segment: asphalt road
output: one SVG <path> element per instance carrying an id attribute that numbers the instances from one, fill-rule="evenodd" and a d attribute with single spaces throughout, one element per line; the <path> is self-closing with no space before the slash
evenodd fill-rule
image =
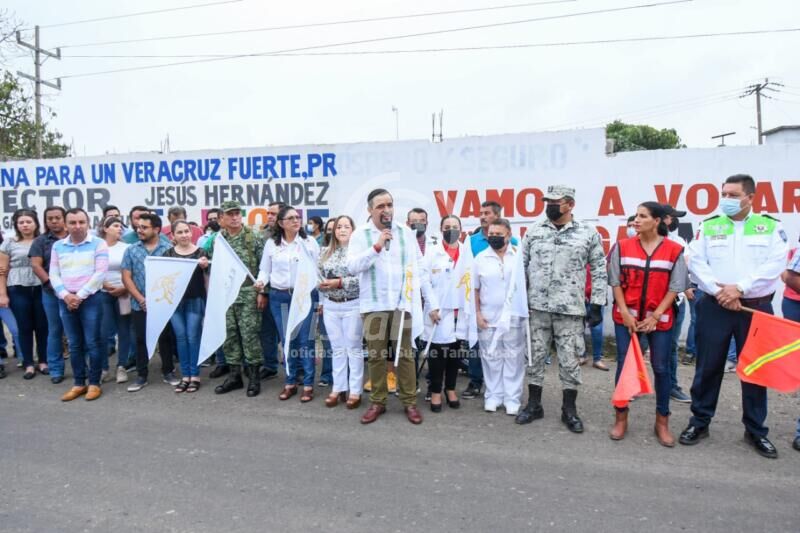
<path id="1" fill-rule="evenodd" d="M 433 414 L 424 406 L 425 422 L 419 427 L 407 423 L 397 399 L 390 400 L 389 412 L 369 427 L 358 424 L 360 413 L 323 406 L 324 388 L 311 404 L 278 401 L 279 381 L 271 380 L 260 397 L 248 400 L 242 391 L 217 397 L 208 382 L 196 395 L 177 395 L 165 384 L 155 382 L 138 394 L 126 393 L 124 385 L 106 384 L 100 401 L 63 403 L 58 400 L 69 384 L 53 385 L 43 376 L 25 382 L 11 363 L 8 378 L 0 381 L 0 532 L 65 532 L 368 531 L 396 532 L 419 531 L 727 531 L 800 531 L 800 454 L 790 448 L 800 404 L 797 396 L 770 394 L 770 435 L 779 450 L 779 460 L 762 459 L 743 442 L 737 377 L 728 374 L 710 438 L 695 447 L 662 448 L 652 434 L 654 398 L 644 398 L 632 405 L 630 434 L 623 442 L 611 442 L 606 432 L 614 416 L 609 404 L 613 375 L 586 367 L 578 406 L 588 431 L 581 435 L 570 434 L 559 421 L 560 396 L 555 369 L 549 368 L 544 397 L 545 419 L 519 427 L 505 413 L 484 414 L 480 400 L 462 400 L 462 409 Z M 679 433 L 688 420 L 688 406 L 673 403 L 672 431 Z M 693 367 L 681 367 L 681 383 L 688 385 Z"/>

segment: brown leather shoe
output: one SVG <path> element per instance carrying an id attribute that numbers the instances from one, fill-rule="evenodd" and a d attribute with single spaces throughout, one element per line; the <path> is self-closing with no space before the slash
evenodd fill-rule
<path id="1" fill-rule="evenodd" d="M 347 409 L 351 410 L 360 407 L 361 403 L 361 398 L 359 395 L 358 397 L 352 398 L 348 398 L 346 404 Z"/>
<path id="2" fill-rule="evenodd" d="M 85 386 L 73 386 L 69 391 L 62 396 L 61 400 L 65 402 L 73 400 L 87 393 L 88 388 Z"/>
<path id="3" fill-rule="evenodd" d="M 609 367 L 601 360 L 598 360 L 592 364 L 593 367 L 600 370 L 605 371 L 609 371 Z"/>
<path id="4" fill-rule="evenodd" d="M 364 414 L 361 418 L 360 422 L 363 424 L 369 424 L 377 420 L 379 416 L 386 412 L 385 405 L 373 403 Z"/>
<path id="5" fill-rule="evenodd" d="M 621 440 L 624 438 L 627 431 L 628 419 L 628 409 L 621 412 L 617 410 L 616 413 L 615 423 L 609 432 L 609 437 L 613 440 Z"/>
<path id="6" fill-rule="evenodd" d="M 408 406 L 404 409 L 408 420 L 413 424 L 417 425 L 422 423 L 423 419 L 422 415 L 418 410 L 416 406 Z"/>
<path id="7" fill-rule="evenodd" d="M 339 393 L 333 393 L 327 396 L 325 400 L 325 405 L 330 408 L 335 407 L 342 401 L 342 402 L 346 401 L 347 396 L 345 392 Z"/>
<path id="8" fill-rule="evenodd" d="M 675 439 L 669 428 L 669 415 L 666 416 L 656 413 L 656 419 L 654 431 L 658 441 L 662 446 L 669 447 L 674 447 L 675 443 Z"/>
<path id="9" fill-rule="evenodd" d="M 99 398 L 102 394 L 101 386 L 91 385 L 88 387 L 88 391 L 85 398 L 88 401 L 97 400 L 95 399 Z"/>
<path id="10" fill-rule="evenodd" d="M 283 390 L 279 395 L 279 399 L 283 401 L 287 400 L 293 396 L 297 394 L 297 390 L 298 390 L 297 386 L 285 386 Z"/>

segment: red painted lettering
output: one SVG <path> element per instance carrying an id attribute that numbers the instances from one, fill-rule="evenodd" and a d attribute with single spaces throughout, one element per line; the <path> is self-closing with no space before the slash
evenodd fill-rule
<path id="1" fill-rule="evenodd" d="M 488 189 L 486 192 L 486 201 L 494 201 L 498 203 L 502 206 L 502 216 L 506 218 L 511 218 L 515 216 L 514 211 L 514 189 L 504 189 L 501 191 L 494 189 Z"/>
<path id="2" fill-rule="evenodd" d="M 778 213 L 778 207 L 771 182 L 758 182 L 753 200 L 753 210 L 757 213 L 763 212 L 770 213 Z"/>
<path id="3" fill-rule="evenodd" d="M 519 216 L 530 217 L 536 217 L 540 215 L 545 207 L 542 198 L 543 194 L 540 189 L 532 188 L 527 188 L 520 191 L 516 199 L 516 211 Z M 532 203 L 533 205 L 529 207 L 530 204 L 528 200 L 531 196 L 533 200 Z"/>
<path id="4" fill-rule="evenodd" d="M 619 190 L 617 186 L 609 186 L 604 188 L 603 194 L 600 202 L 600 206 L 598 212 L 598 216 L 608 216 L 612 215 L 621 216 L 625 215 L 624 207 L 620 195 Z"/>
<path id="5" fill-rule="evenodd" d="M 719 191 L 715 185 L 708 183 L 691 185 L 687 192 L 686 201 L 687 209 L 692 213 L 698 215 L 706 215 L 712 213 L 717 209 L 719 202 Z M 705 203 L 701 208 L 698 197 L 701 192 L 705 193 Z"/>
<path id="6" fill-rule="evenodd" d="M 655 185 L 654 187 L 657 199 L 658 202 L 662 204 L 668 204 L 674 207 L 677 207 L 683 185 L 681 184 L 670 184 L 669 193 L 667 194 L 665 185 Z"/>
<path id="7" fill-rule="evenodd" d="M 782 213 L 792 213 L 800 211 L 800 182 L 796 181 L 784 181 L 783 186 Z"/>
<path id="8" fill-rule="evenodd" d="M 455 202 L 457 195 L 457 191 L 447 191 L 447 198 L 445 199 L 442 191 L 434 191 L 434 196 L 440 216 L 445 216 L 454 212 Z"/>

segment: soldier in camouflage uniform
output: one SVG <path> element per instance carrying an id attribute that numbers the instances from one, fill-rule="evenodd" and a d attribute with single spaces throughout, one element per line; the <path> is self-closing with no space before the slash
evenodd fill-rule
<path id="1" fill-rule="evenodd" d="M 226 313 L 226 339 L 223 345 L 226 362 L 230 369 L 230 373 L 224 382 L 215 388 L 215 393 L 222 394 L 244 387 L 241 371 L 243 360 L 247 362 L 248 385 L 247 396 L 252 397 L 260 393 L 260 370 L 262 359 L 261 345 L 259 335 L 261 324 L 261 313 L 257 308 L 257 294 L 251 279 L 247 278 L 240 289 L 238 297 Z M 254 276 L 258 274 L 259 264 L 265 243 L 263 237 L 257 232 L 243 225 L 241 207 L 237 201 L 225 201 L 221 206 L 224 229 L 220 233 Z"/>
<path id="2" fill-rule="evenodd" d="M 577 388 L 581 381 L 579 358 L 583 345 L 584 320 L 586 316 L 585 293 L 587 264 L 591 272 L 592 288 L 588 321 L 590 326 L 598 324 L 602 317 L 600 307 L 606 303 L 607 277 L 605 258 L 600 236 L 593 226 L 574 219 L 572 213 L 575 203 L 575 188 L 557 185 L 548 187 L 545 197 L 547 219 L 530 227 L 522 242 L 523 260 L 526 272 L 530 317 L 532 365 L 528 368 L 529 397 L 527 405 L 516 418 L 517 424 L 525 424 L 542 417 L 541 395 L 545 369 L 545 361 L 554 339 L 559 363 L 559 375 L 563 391 L 562 420 L 571 432 L 579 433 L 584 430 L 576 408 Z"/>

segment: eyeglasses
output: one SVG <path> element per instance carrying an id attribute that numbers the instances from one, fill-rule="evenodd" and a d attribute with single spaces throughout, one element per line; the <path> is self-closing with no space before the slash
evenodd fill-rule
<path id="1" fill-rule="evenodd" d="M 299 221 L 301 217 L 297 216 L 289 216 L 284 218 L 280 220 L 282 220 L 291 221 L 289 222 Z"/>

